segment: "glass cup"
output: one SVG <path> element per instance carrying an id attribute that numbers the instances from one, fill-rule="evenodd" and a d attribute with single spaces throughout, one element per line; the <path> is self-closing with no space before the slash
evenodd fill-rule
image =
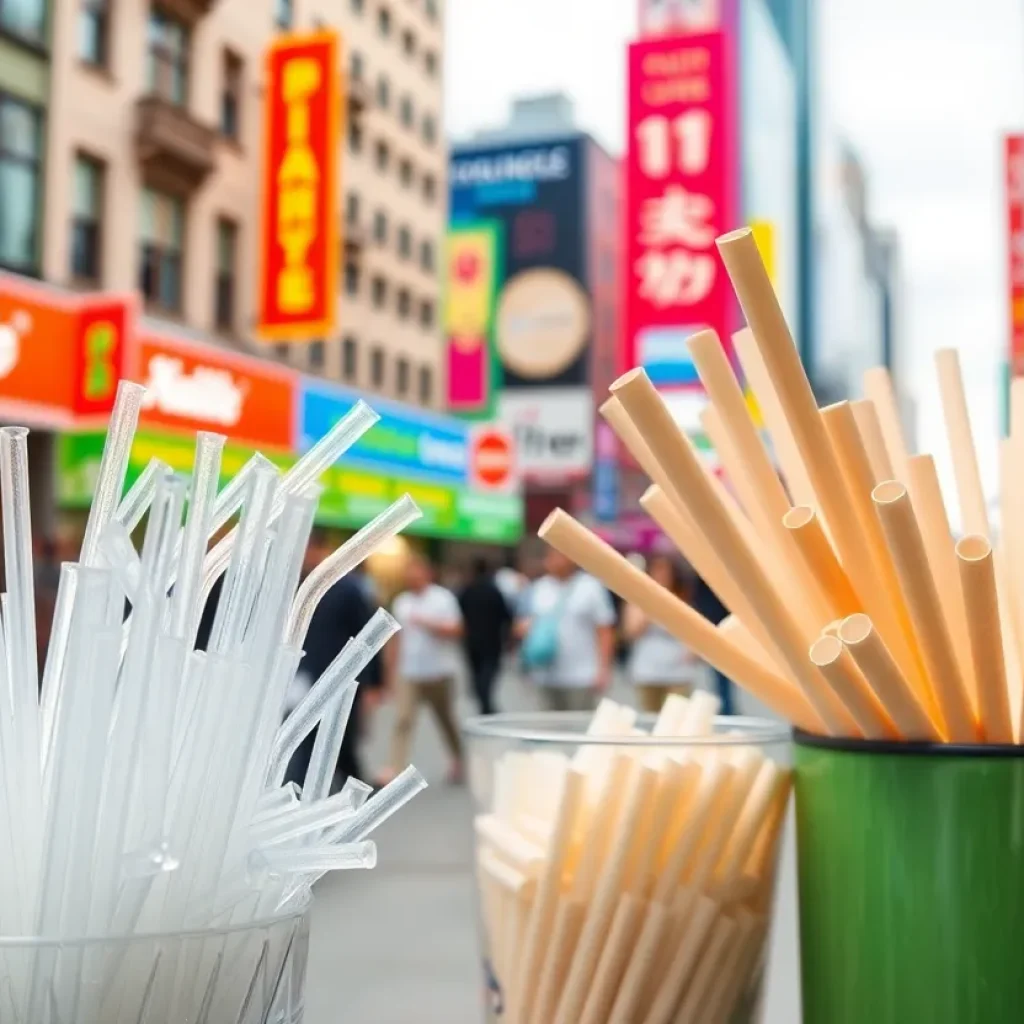
<path id="1" fill-rule="evenodd" d="M 232 928 L 64 941 L 0 937 L 0 1020 L 7 1024 L 301 1024 L 309 934 L 309 903 L 282 916 Z"/>
<path id="2" fill-rule="evenodd" d="M 464 726 L 476 812 L 474 827 L 481 949 L 488 1021 L 504 1024 L 606 1024 L 749 1024 L 758 1011 L 780 841 L 790 791 L 789 728 L 778 723 L 739 717 L 716 718 L 707 734 L 683 738 L 653 733 L 655 718 L 641 718 L 619 735 L 592 735 L 597 715 L 570 713 L 507 714 L 470 719 Z"/>

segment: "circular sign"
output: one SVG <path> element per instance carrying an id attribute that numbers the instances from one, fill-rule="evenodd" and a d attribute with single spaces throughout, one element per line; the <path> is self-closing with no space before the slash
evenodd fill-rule
<path id="1" fill-rule="evenodd" d="M 474 437 L 472 448 L 472 459 L 473 473 L 477 481 L 487 487 L 494 488 L 502 487 L 509 483 L 513 467 L 512 445 L 508 436 L 499 430 L 483 430 Z"/>

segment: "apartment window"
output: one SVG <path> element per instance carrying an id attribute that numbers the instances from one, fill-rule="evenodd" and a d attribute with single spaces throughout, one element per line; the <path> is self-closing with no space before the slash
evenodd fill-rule
<path id="1" fill-rule="evenodd" d="M 412 98 L 407 95 L 402 98 L 400 105 L 400 121 L 404 127 L 411 128 L 414 123 L 414 110 Z"/>
<path id="2" fill-rule="evenodd" d="M 433 373 L 431 367 L 427 366 L 422 366 L 419 370 L 419 399 L 422 404 L 427 405 L 431 404 L 433 400 Z"/>
<path id="3" fill-rule="evenodd" d="M 291 347 L 289 343 L 279 343 L 273 347 L 276 357 L 283 362 L 287 363 L 290 361 Z"/>
<path id="4" fill-rule="evenodd" d="M 437 130 L 435 120 L 432 115 L 424 115 L 422 123 L 422 135 L 425 142 L 429 145 L 433 145 L 436 141 Z"/>
<path id="5" fill-rule="evenodd" d="M 425 5 L 425 9 L 429 20 L 435 23 L 438 19 L 438 5 L 436 0 L 426 0 Z"/>
<path id="6" fill-rule="evenodd" d="M 348 192 L 346 198 L 346 222 L 351 225 L 358 224 L 360 217 L 360 198 L 358 194 L 353 192 Z"/>
<path id="7" fill-rule="evenodd" d="M 435 269 L 435 256 L 433 243 L 429 240 L 422 240 L 420 247 L 420 266 L 424 271 L 431 272 Z"/>
<path id="8" fill-rule="evenodd" d="M 371 353 L 371 378 L 372 386 L 378 388 L 382 387 L 384 383 L 385 373 L 385 358 L 383 350 L 379 346 L 375 346 Z"/>
<path id="9" fill-rule="evenodd" d="M 423 196 L 426 201 L 431 202 L 435 199 L 436 193 L 436 180 L 433 175 L 425 174 L 423 178 L 422 191 L 423 189 Z"/>
<path id="10" fill-rule="evenodd" d="M 355 296 L 358 294 L 360 285 L 360 272 L 358 267 L 352 263 L 346 263 L 344 272 L 345 276 L 345 286 L 346 294 L 350 296 Z"/>
<path id="11" fill-rule="evenodd" d="M 217 221 L 217 234 L 216 238 L 217 252 L 217 268 L 215 294 L 215 326 L 219 331 L 232 332 L 235 326 L 236 279 L 237 243 L 238 233 L 237 224 L 227 219 L 222 218 Z"/>
<path id="12" fill-rule="evenodd" d="M 240 136 L 241 109 L 243 93 L 243 63 L 240 57 L 225 49 L 223 56 L 221 105 L 220 116 L 220 130 L 225 137 L 237 141 Z"/>
<path id="13" fill-rule="evenodd" d="M 45 38 L 46 16 L 46 0 L 0 0 L 0 28 L 13 35 L 31 42 L 42 43 Z"/>
<path id="14" fill-rule="evenodd" d="M 398 236 L 398 249 L 399 255 L 403 258 L 410 258 L 412 251 L 412 239 L 410 230 L 407 226 L 403 226 L 399 229 Z"/>
<path id="15" fill-rule="evenodd" d="M 377 169 L 383 171 L 387 171 L 390 163 L 390 149 L 387 143 L 382 141 L 378 141 L 375 146 L 375 161 Z"/>
<path id="16" fill-rule="evenodd" d="M 412 186 L 414 173 L 413 165 L 410 159 L 403 159 L 400 164 L 399 172 L 400 180 L 402 186 L 408 188 Z"/>
<path id="17" fill-rule="evenodd" d="M 403 288 L 397 292 L 397 312 L 400 319 L 405 320 L 410 316 L 412 304 L 410 292 L 407 289 Z"/>
<path id="18" fill-rule="evenodd" d="M 82 0 L 78 20 L 78 56 L 83 62 L 98 67 L 106 67 L 108 60 L 109 0 Z"/>
<path id="19" fill-rule="evenodd" d="M 365 6 L 364 0 L 350 0 L 352 11 L 357 14 L 362 14 Z"/>
<path id="20" fill-rule="evenodd" d="M 148 302 L 172 312 L 180 311 L 182 296 L 182 262 L 185 214 L 184 201 L 179 197 L 147 188 L 142 193 L 141 234 L 140 290 Z"/>
<path id="21" fill-rule="evenodd" d="M 381 244 L 386 243 L 388 234 L 388 223 L 386 211 L 381 210 L 377 210 L 374 215 L 373 230 L 374 240 Z"/>
<path id="22" fill-rule="evenodd" d="M 390 81 L 386 75 L 382 74 L 378 78 L 376 87 L 377 101 L 378 106 L 386 110 L 390 104 Z"/>
<path id="23" fill-rule="evenodd" d="M 420 313 L 419 317 L 421 326 L 425 329 L 431 329 L 434 324 L 434 306 L 432 301 L 428 300 L 422 300 L 420 304 Z"/>
<path id="24" fill-rule="evenodd" d="M 0 264 L 16 269 L 34 271 L 36 267 L 37 241 L 41 179 L 42 115 L 38 107 L 0 93 L 0 220 Z"/>
<path id="25" fill-rule="evenodd" d="M 433 50 L 427 50 L 424 55 L 424 64 L 426 72 L 430 77 L 436 76 L 438 66 L 437 55 Z"/>
<path id="26" fill-rule="evenodd" d="M 348 380 L 353 380 L 357 377 L 358 359 L 358 347 L 356 339 L 351 336 L 346 336 L 342 343 L 342 373 L 344 378 Z"/>
<path id="27" fill-rule="evenodd" d="M 386 303 L 387 297 L 387 282 L 383 277 L 378 275 L 373 278 L 371 288 L 373 305 L 378 309 L 383 308 Z"/>
<path id="28" fill-rule="evenodd" d="M 73 175 L 71 262 L 72 275 L 81 280 L 95 282 L 100 280 L 101 246 L 101 230 L 103 207 L 104 177 L 104 167 L 101 162 L 81 154 L 76 156 Z"/>
<path id="29" fill-rule="evenodd" d="M 363 138 L 363 132 L 361 126 L 350 120 L 348 128 L 348 146 L 351 153 L 356 154 L 362 152 Z"/>
<path id="30" fill-rule="evenodd" d="M 325 342 L 320 339 L 310 342 L 308 349 L 308 369 L 318 372 L 322 371 L 325 364 Z"/>
<path id="31" fill-rule="evenodd" d="M 188 93 L 189 45 L 189 33 L 186 25 L 160 9 L 154 8 L 150 11 L 148 28 L 147 78 L 150 91 L 177 105 L 186 105 Z"/>
<path id="32" fill-rule="evenodd" d="M 275 23 L 278 28 L 285 30 L 292 28 L 294 21 L 294 7 L 293 0 L 275 0 Z"/>
<path id="33" fill-rule="evenodd" d="M 390 10 L 386 7 L 381 6 L 378 10 L 377 23 L 379 33 L 383 38 L 387 38 L 391 35 L 392 23 Z"/>
<path id="34" fill-rule="evenodd" d="M 414 34 L 411 30 L 407 29 L 402 32 L 402 48 L 406 55 L 410 56 L 414 55 L 416 47 L 416 42 Z"/>
<path id="35" fill-rule="evenodd" d="M 350 58 L 350 76 L 353 81 L 358 82 L 362 81 L 365 69 L 364 60 L 362 54 L 358 51 L 352 50 Z"/>
<path id="36" fill-rule="evenodd" d="M 403 358 L 398 358 L 396 365 L 396 389 L 399 396 L 403 397 L 408 393 L 410 382 L 410 365 L 407 359 Z"/>

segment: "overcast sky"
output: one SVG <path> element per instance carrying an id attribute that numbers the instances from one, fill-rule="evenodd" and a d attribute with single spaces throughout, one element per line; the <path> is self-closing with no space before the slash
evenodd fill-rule
<path id="1" fill-rule="evenodd" d="M 1007 345 L 1000 135 L 1024 126 L 1024 1 L 1012 0 L 812 0 L 820 15 L 822 96 L 838 129 L 855 145 L 869 172 L 872 218 L 896 226 L 902 246 L 905 287 L 905 365 L 917 392 L 921 449 L 934 451 L 948 480 L 939 411 L 934 398 L 931 352 L 945 345 L 960 346 L 987 487 L 994 489 L 998 362 Z M 448 0 L 448 129 L 456 137 L 503 119 L 512 96 L 561 89 L 574 98 L 580 123 L 616 152 L 623 148 L 625 46 L 634 33 L 635 4 L 625 0 Z"/>

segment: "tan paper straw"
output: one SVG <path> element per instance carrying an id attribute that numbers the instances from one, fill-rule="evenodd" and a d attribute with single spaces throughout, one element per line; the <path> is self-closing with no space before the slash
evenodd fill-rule
<path id="1" fill-rule="evenodd" d="M 597 968 L 592 978 L 588 979 L 588 991 L 579 1024 L 603 1024 L 607 1019 L 628 962 L 630 951 L 638 939 L 645 908 L 644 901 L 628 892 L 621 895 Z"/>
<path id="2" fill-rule="evenodd" d="M 612 428 L 620 440 L 649 479 L 663 490 L 667 495 L 671 496 L 671 486 L 643 437 L 618 400 L 613 396 L 605 401 L 599 408 L 599 413 Z"/>
<path id="3" fill-rule="evenodd" d="M 875 485 L 897 477 L 884 440 L 879 415 L 874 403 L 867 399 L 852 401 L 851 406 L 863 444 L 869 460 Z"/>
<path id="4" fill-rule="evenodd" d="M 879 367 L 866 370 L 863 380 L 865 396 L 874 403 L 888 455 L 894 471 L 894 478 L 906 483 L 906 466 L 909 454 L 901 419 L 899 408 L 890 374 L 886 367 Z"/>
<path id="5" fill-rule="evenodd" d="M 749 328 L 744 328 L 733 335 L 733 343 L 748 385 L 755 397 L 773 444 L 774 452 L 781 466 L 792 504 L 817 505 L 813 487 L 771 379 L 752 332 Z"/>
<path id="6" fill-rule="evenodd" d="M 834 696 L 821 676 L 806 659 L 806 649 L 801 632 L 736 528 L 726 515 L 705 477 L 697 458 L 685 441 L 646 374 L 641 369 L 620 377 L 612 386 L 612 390 L 647 441 L 655 458 L 667 473 L 679 504 L 689 507 L 693 519 L 699 523 L 723 562 L 743 584 L 754 607 L 773 636 L 785 664 L 831 733 L 835 735 L 855 734 L 856 726 L 850 714 Z"/>
<path id="7" fill-rule="evenodd" d="M 1000 474 L 1000 507 L 1001 537 L 996 553 L 996 573 L 1003 644 L 1012 720 L 1017 723 L 1018 743 L 1024 736 L 1024 696 L 1020 652 L 1024 643 L 1024 477 L 1020 468 L 1024 463 L 1018 453 L 1024 453 L 1024 445 L 1016 435 L 1001 440 L 999 450 Z M 1011 425 L 1015 421 L 1011 413 Z"/>
<path id="8" fill-rule="evenodd" d="M 729 949 L 737 934 L 738 924 L 734 917 L 723 915 L 716 923 L 681 1006 L 673 1020 L 675 1024 L 702 1024 L 701 1012 L 715 981 L 721 970 Z"/>
<path id="9" fill-rule="evenodd" d="M 772 662 L 772 667 L 781 675 L 781 669 L 772 661 L 772 657 L 743 622 L 735 614 L 730 614 L 718 624 L 717 629 L 724 636 L 752 658 Z"/>
<path id="10" fill-rule="evenodd" d="M 941 740 L 945 738 L 939 726 L 933 722 L 917 694 L 903 675 L 868 616 L 857 614 L 846 619 L 840 628 L 839 637 L 850 652 L 854 660 L 894 722 L 901 735 L 909 740 Z"/>
<path id="11" fill-rule="evenodd" d="M 990 525 L 969 417 L 958 352 L 954 349 L 941 349 L 934 354 L 938 374 L 941 400 L 953 464 L 961 514 L 961 524 L 965 533 L 990 536 Z"/>
<path id="12" fill-rule="evenodd" d="M 735 915 L 737 930 L 725 954 L 721 959 L 719 971 L 713 979 L 701 1011 L 700 1024 L 719 1024 L 728 1018 L 723 1016 L 723 1009 L 727 1001 L 741 989 L 747 974 L 741 971 L 748 956 L 749 947 L 759 931 L 758 919 L 747 908 L 740 908 Z"/>
<path id="13" fill-rule="evenodd" d="M 892 481 L 878 486 L 872 495 L 898 576 L 917 640 L 947 733 L 953 742 L 970 743 L 976 739 L 976 726 L 968 693 L 960 674 L 950 636 L 946 629 L 935 583 L 932 577 L 918 523 L 905 485 Z"/>
<path id="14" fill-rule="evenodd" d="M 994 743 L 1012 744 L 1014 739 L 1008 695 L 1005 660 L 1002 643 L 994 561 L 991 544 L 984 536 L 972 535 L 962 539 L 956 546 L 959 573 L 968 614 L 968 623 L 975 676 L 978 681 L 978 708 L 983 740 Z"/>
<path id="15" fill-rule="evenodd" d="M 645 987 L 649 984 L 666 936 L 669 914 L 667 906 L 653 901 L 648 908 L 642 929 L 624 976 L 608 1019 L 610 1024 L 629 1024 L 634 1020 L 640 1006 Z"/>
<path id="16" fill-rule="evenodd" d="M 767 817 L 778 790 L 785 780 L 785 773 L 767 757 L 761 765 L 743 805 L 715 871 L 714 879 L 716 884 L 727 887 L 736 882 L 752 852 L 758 833 Z"/>
<path id="17" fill-rule="evenodd" d="M 639 607 L 647 617 L 671 633 L 721 672 L 745 686 L 755 696 L 781 715 L 812 731 L 823 731 L 824 723 L 802 692 L 769 669 L 755 661 L 717 632 L 714 626 L 683 602 L 676 598 L 562 510 L 555 510 L 538 531 L 539 536 L 592 575 L 603 581 L 606 586 L 625 600 Z"/>
<path id="18" fill-rule="evenodd" d="M 811 481 L 820 511 L 840 557 L 862 600 L 878 583 L 872 576 L 867 545 L 856 516 L 851 512 L 851 501 L 843 474 L 835 460 L 812 391 L 784 316 L 750 231 L 745 229 L 719 238 L 717 244 L 748 323 L 759 348 Z"/>
<path id="19" fill-rule="evenodd" d="M 876 740 L 901 738 L 899 732 L 891 718 L 838 636 L 824 635 L 811 646 L 809 655 L 813 663 L 817 665 L 855 717 L 866 738 Z"/>
<path id="20" fill-rule="evenodd" d="M 840 564 L 829 542 L 813 509 L 807 506 L 798 506 L 789 510 L 782 519 L 783 525 L 789 532 L 808 570 L 816 575 L 821 590 L 826 596 L 829 615 L 834 619 L 841 619 L 862 610 L 857 596 L 845 571 Z"/>
<path id="21" fill-rule="evenodd" d="M 540 1022 L 551 1022 L 555 1006 L 564 985 L 583 924 L 587 907 L 586 903 L 563 895 L 559 901 L 550 938 L 550 944 L 538 982 L 533 1020 Z"/>

